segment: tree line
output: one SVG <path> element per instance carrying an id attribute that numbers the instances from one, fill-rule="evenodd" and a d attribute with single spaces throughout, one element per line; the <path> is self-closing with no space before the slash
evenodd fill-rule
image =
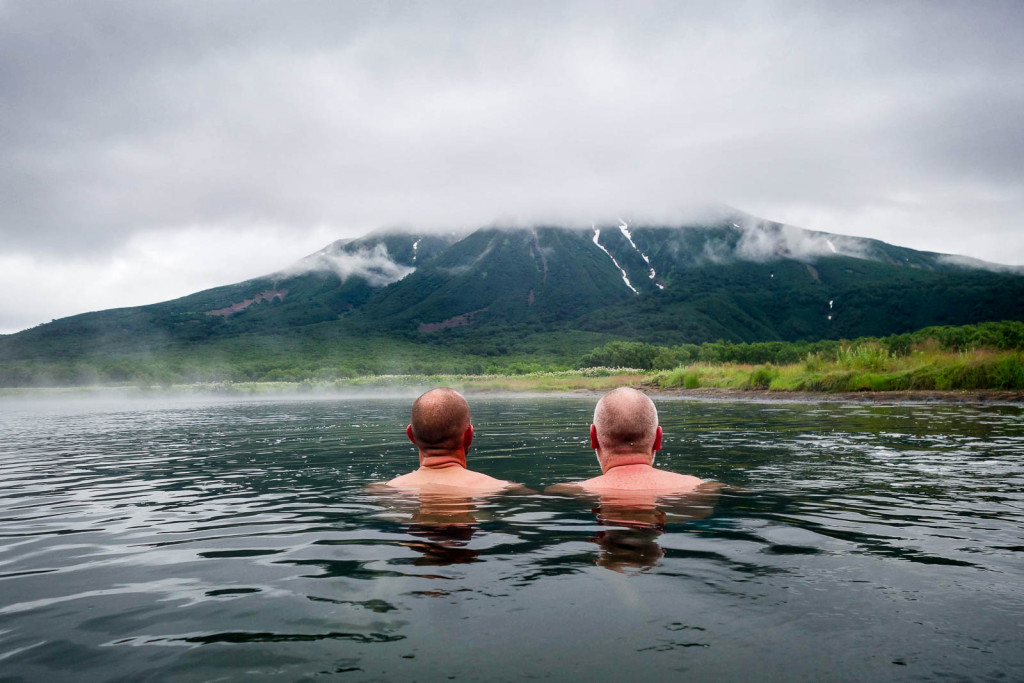
<path id="1" fill-rule="evenodd" d="M 756 365 L 768 364 L 783 365 L 798 363 L 812 357 L 827 361 L 836 361 L 851 350 L 866 347 L 879 348 L 892 357 L 905 357 L 915 349 L 925 348 L 942 351 L 955 352 L 983 349 L 1006 351 L 1024 351 L 1024 321 L 1002 321 L 960 326 L 943 326 L 929 327 L 910 333 L 880 337 L 863 337 L 852 340 L 823 340 L 815 341 L 734 343 L 725 341 L 663 346 L 631 341 L 612 341 L 583 355 L 576 363 L 576 368 L 599 367 L 617 367 L 647 370 L 667 370 L 694 363 L 723 364 L 730 363 Z"/>

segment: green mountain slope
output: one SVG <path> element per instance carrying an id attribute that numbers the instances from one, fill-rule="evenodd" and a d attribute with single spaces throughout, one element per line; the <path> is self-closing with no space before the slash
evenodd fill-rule
<path id="1" fill-rule="evenodd" d="M 204 366 L 222 361 L 253 376 L 293 357 L 313 367 L 344 367 L 354 371 L 399 371 L 466 359 L 485 364 L 492 359 L 567 359 L 614 338 L 665 344 L 693 343 L 719 339 L 738 341 L 809 340 L 901 333 L 928 326 L 1024 319 L 1024 276 L 1020 269 L 965 265 L 962 259 L 903 248 L 877 241 L 801 230 L 734 213 L 711 224 L 682 226 L 633 226 L 619 222 L 578 229 L 543 226 L 531 228 L 483 228 L 467 234 L 422 234 L 398 231 L 377 232 L 355 240 L 341 240 L 277 273 L 157 304 L 71 316 L 0 339 L 0 363 L 19 368 L 111 358 L 160 358 Z"/>

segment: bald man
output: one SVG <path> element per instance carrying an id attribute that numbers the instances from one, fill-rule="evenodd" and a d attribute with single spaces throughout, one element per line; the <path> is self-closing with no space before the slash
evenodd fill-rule
<path id="1" fill-rule="evenodd" d="M 597 494 L 622 491 L 655 492 L 660 494 L 687 493 L 694 491 L 705 482 L 697 477 L 673 473 L 653 467 L 655 452 L 661 449 L 662 430 L 658 423 L 657 411 L 651 399 L 633 388 L 619 388 L 608 393 L 598 402 L 590 429 L 591 446 L 596 452 L 602 471 L 602 475 L 583 481 L 549 487 L 548 492 L 569 492 L 573 489 Z"/>
<path id="2" fill-rule="evenodd" d="M 427 392 L 417 399 L 412 408 L 411 421 L 406 430 L 407 437 L 418 447 L 419 469 L 386 482 L 388 487 L 478 493 L 501 491 L 519 485 L 467 469 L 466 456 L 473 439 L 469 405 L 462 395 L 450 388 L 438 388 Z"/>

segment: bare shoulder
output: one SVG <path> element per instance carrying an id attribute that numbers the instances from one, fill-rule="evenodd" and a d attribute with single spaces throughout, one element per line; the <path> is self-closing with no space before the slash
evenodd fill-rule
<path id="1" fill-rule="evenodd" d="M 639 472 L 620 472 L 612 471 L 579 483 L 580 487 L 587 491 L 594 492 L 631 490 L 632 491 L 654 491 L 666 493 L 688 493 L 696 490 L 706 482 L 698 477 L 650 468 Z"/>
<path id="2" fill-rule="evenodd" d="M 512 483 L 510 482 L 498 479 L 480 472 L 469 470 L 465 470 L 464 473 L 465 477 L 470 480 L 490 484 L 508 485 Z"/>
<path id="3" fill-rule="evenodd" d="M 505 480 L 501 480 L 479 472 L 467 470 L 464 474 L 457 482 L 452 483 L 456 485 L 470 487 L 477 490 L 494 491 L 512 490 L 518 488 L 525 488 L 519 484 Z"/>
<path id="4" fill-rule="evenodd" d="M 526 489 L 515 483 L 498 479 L 476 471 L 462 469 L 449 468 L 438 470 L 418 470 L 395 478 L 381 485 L 387 487 L 411 489 L 445 491 L 452 492 L 457 491 L 475 493 L 519 492 Z"/>
<path id="5" fill-rule="evenodd" d="M 394 478 L 385 483 L 375 484 L 370 486 L 391 487 L 416 486 L 421 484 L 421 478 L 418 471 L 414 471 Z"/>
<path id="6" fill-rule="evenodd" d="M 708 483 L 696 476 L 680 474 L 661 470 L 658 470 L 659 480 L 686 488 L 696 489 Z"/>

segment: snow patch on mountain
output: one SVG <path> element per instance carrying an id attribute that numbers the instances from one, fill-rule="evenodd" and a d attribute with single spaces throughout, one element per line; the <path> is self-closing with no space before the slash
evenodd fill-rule
<path id="1" fill-rule="evenodd" d="M 628 288 L 635 294 L 639 294 L 638 290 L 633 286 L 629 280 L 625 270 L 620 265 L 611 253 L 599 242 L 600 230 L 596 226 L 592 226 L 594 234 L 592 242 L 605 253 L 612 261 L 615 266 L 619 271 L 623 280 Z"/>
<path id="2" fill-rule="evenodd" d="M 651 263 L 649 258 L 644 252 L 639 249 L 633 240 L 629 228 L 628 223 L 620 218 L 620 223 L 619 230 L 638 254 L 642 257 L 649 269 L 649 278 L 653 280 L 656 278 L 656 272 Z"/>

